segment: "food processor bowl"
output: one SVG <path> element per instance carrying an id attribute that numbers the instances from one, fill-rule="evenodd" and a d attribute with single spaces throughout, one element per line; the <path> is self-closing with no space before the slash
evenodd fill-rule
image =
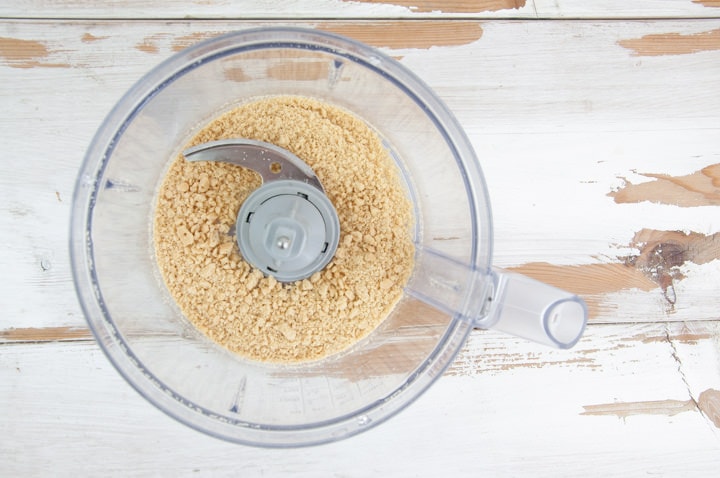
<path id="1" fill-rule="evenodd" d="M 573 346 L 585 325 L 585 306 L 579 298 L 491 268 L 492 224 L 485 182 L 471 145 L 450 111 L 423 82 L 392 58 L 356 41 L 315 30 L 291 28 L 262 28 L 224 35 L 184 50 L 153 69 L 125 94 L 101 125 L 86 154 L 77 181 L 72 210 L 71 253 L 76 290 L 92 333 L 114 366 L 139 393 L 170 416 L 202 432 L 237 443 L 276 447 L 310 445 L 342 439 L 383 422 L 418 397 L 452 362 L 474 326 L 494 327 L 561 347 Z M 253 99 L 275 95 L 302 95 L 341 107 L 367 122 L 377 132 L 397 166 L 414 208 L 415 222 L 412 234 L 416 249 L 416 265 L 403 297 L 377 329 L 345 351 L 318 360 L 294 364 L 261 363 L 233 354 L 206 337 L 186 319 L 163 284 L 154 255 L 152 229 L 155 198 L 165 171 L 199 129 L 217 116 Z"/>

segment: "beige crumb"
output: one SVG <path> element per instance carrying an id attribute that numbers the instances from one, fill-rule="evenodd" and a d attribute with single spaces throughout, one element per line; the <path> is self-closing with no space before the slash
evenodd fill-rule
<path id="1" fill-rule="evenodd" d="M 244 138 L 268 142 L 286 148 L 309 164 L 319 177 L 339 216 L 341 233 L 339 251 L 325 269 L 304 280 L 289 284 L 280 283 L 248 265 L 239 254 L 232 235 L 237 212 L 245 198 L 260 185 L 260 177 L 252 171 L 225 163 L 191 163 L 178 156 L 171 165 L 158 194 L 153 232 L 158 265 L 168 289 L 187 318 L 207 336 L 235 353 L 258 361 L 293 362 L 313 360 L 341 351 L 366 336 L 380 324 L 399 299 L 412 270 L 414 249 L 411 238 L 412 209 L 395 165 L 376 134 L 361 120 L 342 109 L 308 98 L 289 96 L 262 98 L 241 106 L 211 121 L 190 141 L 190 146 L 221 139 Z"/>

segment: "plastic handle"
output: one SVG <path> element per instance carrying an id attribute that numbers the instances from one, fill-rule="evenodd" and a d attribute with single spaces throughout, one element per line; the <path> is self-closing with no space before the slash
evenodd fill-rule
<path id="1" fill-rule="evenodd" d="M 416 268 L 406 290 L 408 294 L 443 311 L 472 322 L 477 327 L 501 331 L 539 343 L 557 348 L 566 349 L 574 346 L 583 334 L 587 320 L 587 307 L 583 300 L 576 295 L 522 275 L 499 270 L 480 270 L 430 249 L 417 246 Z"/>
<path id="2" fill-rule="evenodd" d="M 488 327 L 539 343 L 563 349 L 568 349 L 575 345 L 583 334 L 587 320 L 587 307 L 584 301 L 576 295 L 522 275 L 495 269 L 494 273 L 497 277 L 494 295 L 495 310 L 491 310 L 488 316 Z"/>

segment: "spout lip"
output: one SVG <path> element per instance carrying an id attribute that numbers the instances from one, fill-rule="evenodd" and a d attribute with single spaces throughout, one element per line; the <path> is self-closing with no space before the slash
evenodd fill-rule
<path id="1" fill-rule="evenodd" d="M 570 349 L 579 341 L 583 334 L 587 324 L 588 309 L 584 300 L 577 296 L 573 295 L 556 301 L 551 304 L 544 310 L 542 322 L 546 335 L 559 349 Z"/>

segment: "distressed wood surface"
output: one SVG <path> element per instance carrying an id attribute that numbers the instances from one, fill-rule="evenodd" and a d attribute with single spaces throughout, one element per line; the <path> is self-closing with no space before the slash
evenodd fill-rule
<path id="1" fill-rule="evenodd" d="M 216 0 L 169 0 L 162 2 L 147 2 L 143 0 L 102 0 L 91 2 L 79 0 L 24 0 L 0 4 L 0 18 L 120 19 L 232 19 L 240 17 L 248 19 L 353 18 L 478 18 L 600 19 L 615 18 L 717 18 L 720 4 L 719 0 L 587 0 L 583 1 L 571 0 L 303 0 L 294 0 L 278 3 L 273 0 L 240 0 L 232 2 Z"/>
<path id="2" fill-rule="evenodd" d="M 379 427 L 343 442 L 300 450 L 266 450 L 227 444 L 190 430 L 156 410 L 123 381 L 92 342 L 52 343 L 29 343 L 6 346 L 0 356 L 0 394 L 21 409 L 2 417 L 4 436 L 13 438 L 1 441 L 2 468 L 7 476 L 47 475 L 116 475 L 309 476 L 471 476 L 633 476 L 713 476 L 720 465 L 719 388 L 707 388 L 720 379 L 716 370 L 711 375 L 705 361 L 717 351 L 717 328 L 706 323 L 674 324 L 603 325 L 590 328 L 587 338 L 571 353 L 558 352 L 487 332 L 475 333 L 445 377 L 409 408 Z"/>
<path id="3" fill-rule="evenodd" d="M 223 443 L 180 426 L 140 398 L 113 370 L 92 339 L 77 304 L 70 275 L 67 248 L 69 210 L 75 176 L 92 135 L 113 104 L 145 72 L 175 52 L 202 39 L 246 27 L 276 24 L 268 20 L 165 21 L 183 16 L 211 18 L 237 17 L 237 11 L 222 2 L 172 2 L 159 10 L 142 2 L 124 2 L 111 9 L 102 2 L 30 2 L 0 5 L 0 105 L 0 133 L 5 151 L 0 167 L 0 259 L 2 286 L 0 297 L 0 429 L 0 475 L 146 474 L 261 475 L 421 476 L 446 474 L 506 476 L 613 475 L 715 476 L 720 462 L 720 123 L 720 9 L 712 2 L 609 2 L 604 15 L 599 2 L 534 1 L 511 9 L 495 8 L 504 2 L 443 2 L 445 12 L 432 14 L 439 2 L 326 2 L 291 3 L 307 20 L 290 23 L 342 33 L 371 44 L 397 58 L 427 82 L 457 115 L 481 158 L 495 211 L 496 263 L 582 294 L 592 309 L 587 336 L 570 352 L 551 351 L 491 332 L 476 331 L 445 377 L 417 402 L 385 425 L 344 442 L 305 450 L 260 450 Z M 518 18 L 656 18 L 651 20 L 523 21 L 476 20 L 494 15 Z M 269 2 L 250 2 L 244 18 L 290 16 L 268 8 Z M 477 3 L 485 11 L 464 11 Z"/>

